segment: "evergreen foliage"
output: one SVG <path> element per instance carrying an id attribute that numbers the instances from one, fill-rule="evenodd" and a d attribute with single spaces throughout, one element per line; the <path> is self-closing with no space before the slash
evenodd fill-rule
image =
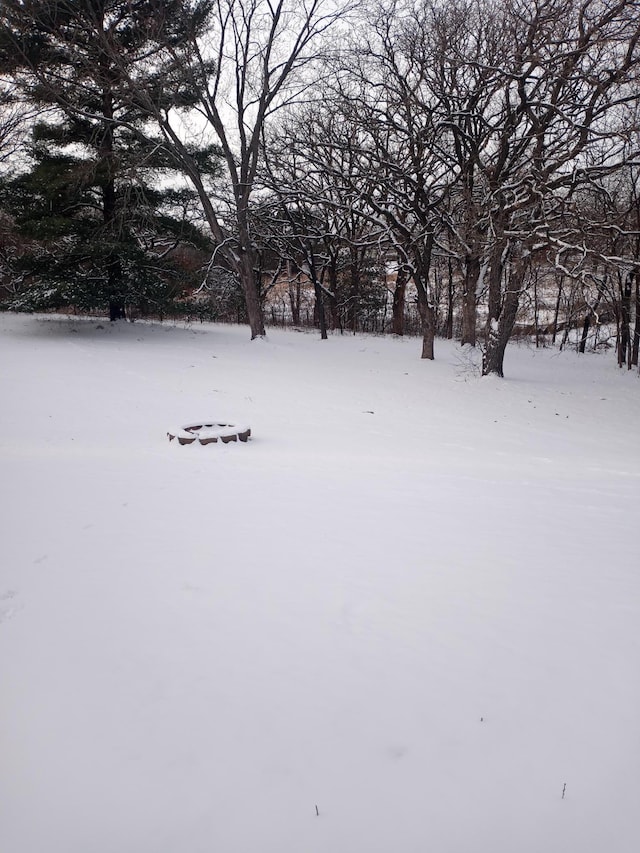
<path id="1" fill-rule="evenodd" d="M 25 284 L 10 300 L 9 308 L 31 310 L 71 306 L 89 311 L 108 309 L 112 320 L 125 315 L 126 307 L 134 304 L 138 310 L 163 313 L 190 282 L 190 274 L 171 250 L 186 242 L 204 248 L 207 240 L 189 218 L 194 194 L 185 188 L 175 189 L 175 167 L 170 155 L 150 130 L 126 83 L 133 77 L 169 109 L 188 106 L 191 97 L 187 82 L 180 86 L 176 73 L 160 75 L 153 61 L 155 39 L 180 40 L 185 18 L 176 12 L 184 3 L 130 2 L 123 0 L 41 2 L 5 2 L 0 13 L 0 67 L 18 82 L 25 97 L 45 111 L 46 119 L 34 125 L 28 169 L 2 187 L 2 204 L 29 245 L 16 263 L 16 273 Z M 217 173 L 217 151 L 211 147 L 190 151 L 200 170 L 212 176 Z"/>

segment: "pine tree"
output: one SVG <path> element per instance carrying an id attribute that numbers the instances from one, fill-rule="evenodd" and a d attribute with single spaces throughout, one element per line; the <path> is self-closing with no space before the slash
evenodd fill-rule
<path id="1" fill-rule="evenodd" d="M 200 242 L 204 239 L 184 214 L 190 203 L 189 191 L 167 189 L 167 176 L 176 168 L 159 140 L 149 132 L 142 112 L 123 83 L 135 76 L 142 87 L 155 88 L 166 110 L 189 104 L 188 86 L 160 87 L 153 61 L 154 46 L 160 31 L 164 42 L 180 38 L 180 17 L 171 15 L 173 3 L 154 0 L 93 0 L 41 2 L 10 0 L 0 8 L 0 68 L 13 76 L 24 96 L 50 114 L 33 128 L 32 168 L 8 183 L 3 193 L 5 209 L 11 212 L 21 233 L 31 239 L 31 251 L 22 257 L 23 271 L 34 285 L 13 302 L 15 307 L 44 308 L 71 304 L 91 311 L 108 307 L 111 320 L 125 315 L 125 306 L 133 302 L 160 309 L 179 289 L 185 278 L 171 260 L 171 240 Z M 205 175 L 217 173 L 217 155 L 213 147 L 189 152 Z"/>

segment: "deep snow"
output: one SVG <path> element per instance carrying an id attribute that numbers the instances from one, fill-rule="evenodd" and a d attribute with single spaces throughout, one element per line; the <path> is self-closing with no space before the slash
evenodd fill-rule
<path id="1" fill-rule="evenodd" d="M 336 335 L 324 343 L 314 335 L 271 330 L 268 341 L 249 342 L 247 329 L 223 326 L 176 327 L 6 315 L 0 315 L 0 554 L 0 850 L 4 853 L 599 853 L 635 853 L 640 847 L 640 567 L 638 552 L 640 379 L 616 368 L 614 358 L 513 347 L 507 355 L 508 380 L 479 379 L 469 355 L 453 344 L 438 342 L 436 363 L 420 362 L 417 341 Z M 251 426 L 250 443 L 181 446 L 166 439 L 167 428 L 201 418 Z"/>

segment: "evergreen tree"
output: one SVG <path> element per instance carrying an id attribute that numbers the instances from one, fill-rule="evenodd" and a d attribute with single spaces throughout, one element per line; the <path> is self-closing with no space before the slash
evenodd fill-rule
<path id="1" fill-rule="evenodd" d="M 125 305 L 132 302 L 160 309 L 180 288 L 180 270 L 171 262 L 170 241 L 204 241 L 198 230 L 183 216 L 191 198 L 188 190 L 161 189 L 175 166 L 161 142 L 148 131 L 143 114 L 129 94 L 125 82 L 133 77 L 155 91 L 165 110 L 188 105 L 190 95 L 186 86 L 160 87 L 153 60 L 154 46 L 160 33 L 164 42 L 180 39 L 180 16 L 170 14 L 175 3 L 152 0 L 51 0 L 44 2 L 10 0 L 0 6 L 0 68 L 13 76 L 25 98 L 50 113 L 49 120 L 34 126 L 31 169 L 8 183 L 3 193 L 5 207 L 14 217 L 19 231 L 31 239 L 31 251 L 22 257 L 23 271 L 34 285 L 14 301 L 14 307 L 43 308 L 72 304 L 92 311 L 108 306 L 111 320 L 125 315 Z M 216 174 L 218 156 L 213 148 L 189 151 L 203 174 Z"/>

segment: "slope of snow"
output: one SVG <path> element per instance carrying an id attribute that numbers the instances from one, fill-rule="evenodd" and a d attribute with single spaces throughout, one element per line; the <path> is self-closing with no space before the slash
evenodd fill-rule
<path id="1" fill-rule="evenodd" d="M 268 340 L 249 343 L 247 329 L 222 326 L 174 327 L 0 315 L 0 476 L 2 481 L 0 599 L 0 849 L 6 853 L 475 853 L 635 853 L 640 847 L 640 581 L 638 549 L 640 387 L 637 376 L 617 369 L 612 358 L 513 347 L 507 354 L 508 380 L 480 379 L 461 348 L 439 341 L 436 363 L 421 362 L 416 341 L 346 336 L 322 342 L 312 335 L 272 330 Z M 179 446 L 165 437 L 169 426 L 202 418 L 251 426 L 250 443 Z"/>

